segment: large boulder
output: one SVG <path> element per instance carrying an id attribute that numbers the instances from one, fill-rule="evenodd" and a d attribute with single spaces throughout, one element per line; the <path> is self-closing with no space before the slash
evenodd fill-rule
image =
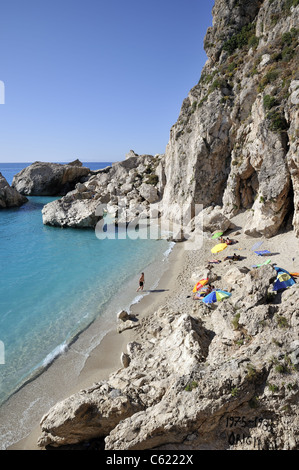
<path id="1" fill-rule="evenodd" d="M 166 311 L 162 309 L 152 314 L 150 329 L 161 346 L 157 348 L 154 344 L 144 339 L 144 344 L 134 342 L 127 344 L 127 352 L 125 362 L 122 354 L 122 368 L 110 375 L 108 382 L 101 382 L 91 387 L 73 395 L 52 407 L 44 416 L 41 421 L 42 434 L 38 441 L 39 447 L 73 444 L 89 439 L 106 436 L 122 421 L 139 412 L 159 402 L 166 392 L 177 379 L 177 365 L 179 360 L 180 368 L 180 373 L 184 374 L 197 365 L 206 352 L 207 346 L 207 338 L 204 330 L 198 331 L 196 325 L 189 315 L 177 316 L 170 311 Z M 147 336 L 147 329 L 143 332 Z M 123 313 L 118 316 L 123 317 Z"/>
<path id="2" fill-rule="evenodd" d="M 50 444 L 54 447 L 67 444 L 73 444 L 97 437 L 105 436 L 118 424 L 120 420 L 127 418 L 141 409 L 140 405 L 125 394 L 105 383 L 99 384 L 86 390 L 76 394 L 59 403 L 48 412 L 41 420 L 41 426 L 44 431 L 38 442 L 39 446 L 46 446 Z"/>
<path id="3" fill-rule="evenodd" d="M 64 164 L 40 162 L 36 162 L 27 167 L 13 177 L 12 186 L 23 195 L 40 196 L 51 196 L 64 195 L 68 192 L 74 189 L 75 185 L 79 182 L 83 181 L 90 174 L 90 169 L 82 166 L 82 163 L 77 160 L 68 164 Z"/>
<path id="4" fill-rule="evenodd" d="M 234 224 L 223 214 L 220 206 L 212 207 L 214 206 L 210 206 L 204 209 L 202 213 L 199 214 L 199 217 L 203 217 L 202 218 L 203 231 L 212 233 L 215 231 L 219 230 L 223 232 L 227 231 L 229 229 L 234 227 Z"/>
<path id="5" fill-rule="evenodd" d="M 94 228 L 100 218 L 96 215 L 96 212 L 98 201 L 91 201 L 88 199 L 75 200 L 71 202 L 67 202 L 66 200 L 61 199 L 50 202 L 43 207 L 42 212 L 43 223 L 47 225 L 59 227 L 84 228 Z M 71 198 L 71 192 L 70 195 L 66 196 L 68 199 Z"/>
<path id="6" fill-rule="evenodd" d="M 0 208 L 18 207 L 22 205 L 28 201 L 28 200 L 25 196 L 21 195 L 18 191 L 10 186 L 4 176 L 0 173 Z"/>
<path id="7" fill-rule="evenodd" d="M 144 183 L 140 186 L 139 190 L 140 194 L 147 202 L 151 204 L 157 202 L 159 199 L 158 193 L 157 189 L 153 185 L 145 183 Z"/>
<path id="8" fill-rule="evenodd" d="M 245 308 L 249 308 L 255 306 L 257 306 L 266 302 L 269 292 L 270 287 L 277 277 L 277 273 L 275 269 L 270 265 L 266 265 L 259 268 L 255 268 L 248 272 L 245 277 L 243 282 L 244 290 L 244 304 Z"/>

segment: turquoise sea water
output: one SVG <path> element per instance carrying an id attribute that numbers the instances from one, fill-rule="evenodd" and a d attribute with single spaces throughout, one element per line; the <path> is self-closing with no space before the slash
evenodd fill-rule
<path id="1" fill-rule="evenodd" d="M 41 211 L 43 205 L 56 198 L 38 197 L 30 197 L 29 202 L 20 208 L 0 211 L 0 339 L 4 357 L 0 358 L 0 404 L 4 402 L 11 394 L 36 373 L 48 365 L 56 355 L 62 352 L 68 343 L 94 320 L 101 317 L 107 304 L 127 282 L 154 262 L 162 261 L 169 247 L 169 243 L 164 240 L 135 239 L 109 239 L 99 240 L 93 230 L 60 229 L 43 225 Z M 28 164 L 0 164 L 0 171 L 11 184 L 13 175 Z M 106 167 L 108 163 L 83 163 L 90 168 L 95 169 Z M 136 291 L 131 291 L 124 300 L 131 302 L 136 298 Z M 103 329 L 105 329 L 105 321 L 103 316 Z"/>

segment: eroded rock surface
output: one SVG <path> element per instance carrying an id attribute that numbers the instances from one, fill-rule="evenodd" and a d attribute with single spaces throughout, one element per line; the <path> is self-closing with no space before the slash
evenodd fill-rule
<path id="1" fill-rule="evenodd" d="M 35 162 L 19 172 L 13 179 L 12 186 L 23 195 L 36 196 L 53 196 L 62 195 L 73 189 L 75 185 L 89 175 L 90 171 L 88 168 L 82 166 L 82 163 L 78 160 L 77 160 L 68 164 L 64 164 L 40 162 Z"/>
<path id="2" fill-rule="evenodd" d="M 161 172 L 159 165 L 162 156 L 136 155 L 132 150 L 124 161 L 115 163 L 110 167 L 98 171 L 91 175 L 84 184 L 77 184 L 75 188 L 59 200 L 47 204 L 43 209 L 43 223 L 48 225 L 78 228 L 84 227 L 95 228 L 105 212 L 114 217 L 118 223 L 124 223 L 132 221 L 137 217 L 149 217 L 150 205 L 160 200 L 161 194 L 159 187 L 159 176 Z"/>
<path id="3" fill-rule="evenodd" d="M 0 209 L 14 207 L 18 207 L 26 203 L 28 200 L 25 196 L 21 195 L 18 191 L 9 185 L 7 181 L 1 173 L 0 174 Z"/>
<path id="4" fill-rule="evenodd" d="M 240 271 L 238 277 L 243 276 L 243 287 L 236 287 L 236 295 L 212 308 L 202 303 L 189 314 L 181 313 L 166 306 L 160 308 L 152 315 L 143 319 L 138 326 L 138 340 L 128 344 L 127 353 L 122 355 L 123 368 L 110 375 L 109 379 L 72 396 L 53 407 L 41 420 L 42 435 L 39 440 L 39 446 L 55 446 L 78 443 L 96 437 L 105 437 L 105 450 L 136 450 L 167 446 L 179 449 L 248 449 L 261 448 L 296 449 L 299 444 L 299 419 L 297 407 L 299 378 L 298 374 L 299 340 L 298 336 L 299 318 L 298 308 L 299 290 L 297 285 L 283 292 L 269 303 L 269 298 L 265 293 L 273 288 L 274 269 L 269 265 L 247 272 Z M 241 433 L 246 435 L 246 440 L 238 441 L 236 436 Z"/>

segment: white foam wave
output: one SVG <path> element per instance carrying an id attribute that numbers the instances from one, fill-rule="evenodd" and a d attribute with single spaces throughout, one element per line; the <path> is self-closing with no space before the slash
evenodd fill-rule
<path id="1" fill-rule="evenodd" d="M 172 251 L 175 245 L 175 242 L 170 242 L 170 244 L 169 248 L 165 251 L 163 255 L 164 255 L 164 261 L 167 258 Z"/>
<path id="2" fill-rule="evenodd" d="M 137 304 L 138 303 L 142 300 L 143 296 L 144 295 L 139 295 L 135 297 L 131 303 L 131 305 Z"/>
<path id="3" fill-rule="evenodd" d="M 45 367 L 52 363 L 56 357 L 57 357 L 62 354 L 66 351 L 68 347 L 67 343 L 62 343 L 49 353 L 43 361 L 42 365 Z"/>

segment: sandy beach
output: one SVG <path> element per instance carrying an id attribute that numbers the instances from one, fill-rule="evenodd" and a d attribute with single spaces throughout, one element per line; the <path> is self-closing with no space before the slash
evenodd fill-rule
<path id="1" fill-rule="evenodd" d="M 40 428 L 39 423 L 44 413 L 57 402 L 80 390 L 87 388 L 95 383 L 108 378 L 111 373 L 122 367 L 121 360 L 121 353 L 126 351 L 126 345 L 136 337 L 136 329 L 126 330 L 119 334 L 116 329 L 116 315 L 114 321 L 114 327 L 104 336 L 99 345 L 91 351 L 82 369 L 76 375 L 76 360 L 80 354 L 80 345 L 81 337 L 70 347 L 66 354 L 59 356 L 41 376 L 29 383 L 9 399 L 4 408 L 5 412 L 4 419 L 15 421 L 17 427 L 19 415 L 26 414 L 26 396 L 30 404 L 30 397 L 35 394 L 37 403 L 40 397 L 44 402 L 42 414 L 40 408 L 33 405 L 31 410 L 28 409 L 30 429 L 32 429 L 26 437 L 8 447 L 8 450 L 38 450 L 37 441 L 40 434 Z M 163 274 L 156 288 L 148 291 L 145 284 L 144 295 L 140 301 L 131 306 L 130 312 L 139 319 L 154 312 L 159 306 L 165 304 L 173 294 L 176 289 L 176 282 L 178 274 L 182 271 L 185 259 L 183 244 L 176 244 L 167 260 L 167 269 Z M 19 401 L 20 393 L 22 394 L 22 402 Z M 49 400 L 44 398 L 48 396 L 52 398 Z M 53 384 L 49 390 L 50 383 Z"/>
<path id="2" fill-rule="evenodd" d="M 132 305 L 130 313 L 134 314 L 139 320 L 154 313 L 161 306 L 165 305 L 183 313 L 196 311 L 198 302 L 192 299 L 192 291 L 194 284 L 194 273 L 206 266 L 215 256 L 211 254 L 211 249 L 218 241 L 205 236 L 202 248 L 198 250 L 188 250 L 188 242 L 176 243 L 168 259 L 168 268 L 162 276 L 157 287 L 145 295 L 140 302 Z M 258 263 L 262 263 L 269 259 L 279 266 L 292 272 L 299 271 L 299 258 L 298 241 L 292 231 L 281 233 L 270 239 L 246 237 L 241 230 L 246 218 L 246 212 L 234 218 L 235 228 L 226 233 L 237 242 L 216 256 L 222 262 L 218 264 L 209 264 L 217 275 L 217 280 L 212 284 L 217 288 L 226 289 L 225 280 L 226 273 L 230 267 L 234 265 L 250 268 Z M 74 375 L 72 382 L 65 382 L 65 364 L 62 368 L 61 363 L 65 358 L 60 356 L 54 363 L 43 375 L 40 386 L 44 383 L 49 383 L 48 373 L 59 380 L 59 387 L 52 386 L 51 395 L 51 406 L 60 400 L 99 381 L 107 379 L 111 373 L 122 367 L 120 359 L 121 353 L 126 351 L 127 342 L 138 339 L 138 328 L 125 331 L 119 334 L 114 328 L 103 339 L 99 345 L 93 349 L 77 377 Z M 31 430 L 26 437 L 9 447 L 10 450 L 38 450 L 37 441 L 40 434 L 39 422 L 42 416 L 40 414 L 32 417 L 31 421 L 32 425 Z M 272 254 L 268 256 L 257 256 L 253 249 L 257 242 L 261 242 L 260 250 L 267 250 Z M 240 261 L 224 260 L 226 256 L 231 256 L 234 252 L 242 257 Z M 69 350 L 68 364 L 74 364 L 75 358 Z M 35 397 L 42 396 L 42 391 L 38 390 Z M 17 403 L 12 400 L 11 406 L 18 407 Z M 45 413 L 51 407 L 49 402 L 49 406 L 45 405 Z M 204 321 L 209 322 L 208 318 Z"/>

